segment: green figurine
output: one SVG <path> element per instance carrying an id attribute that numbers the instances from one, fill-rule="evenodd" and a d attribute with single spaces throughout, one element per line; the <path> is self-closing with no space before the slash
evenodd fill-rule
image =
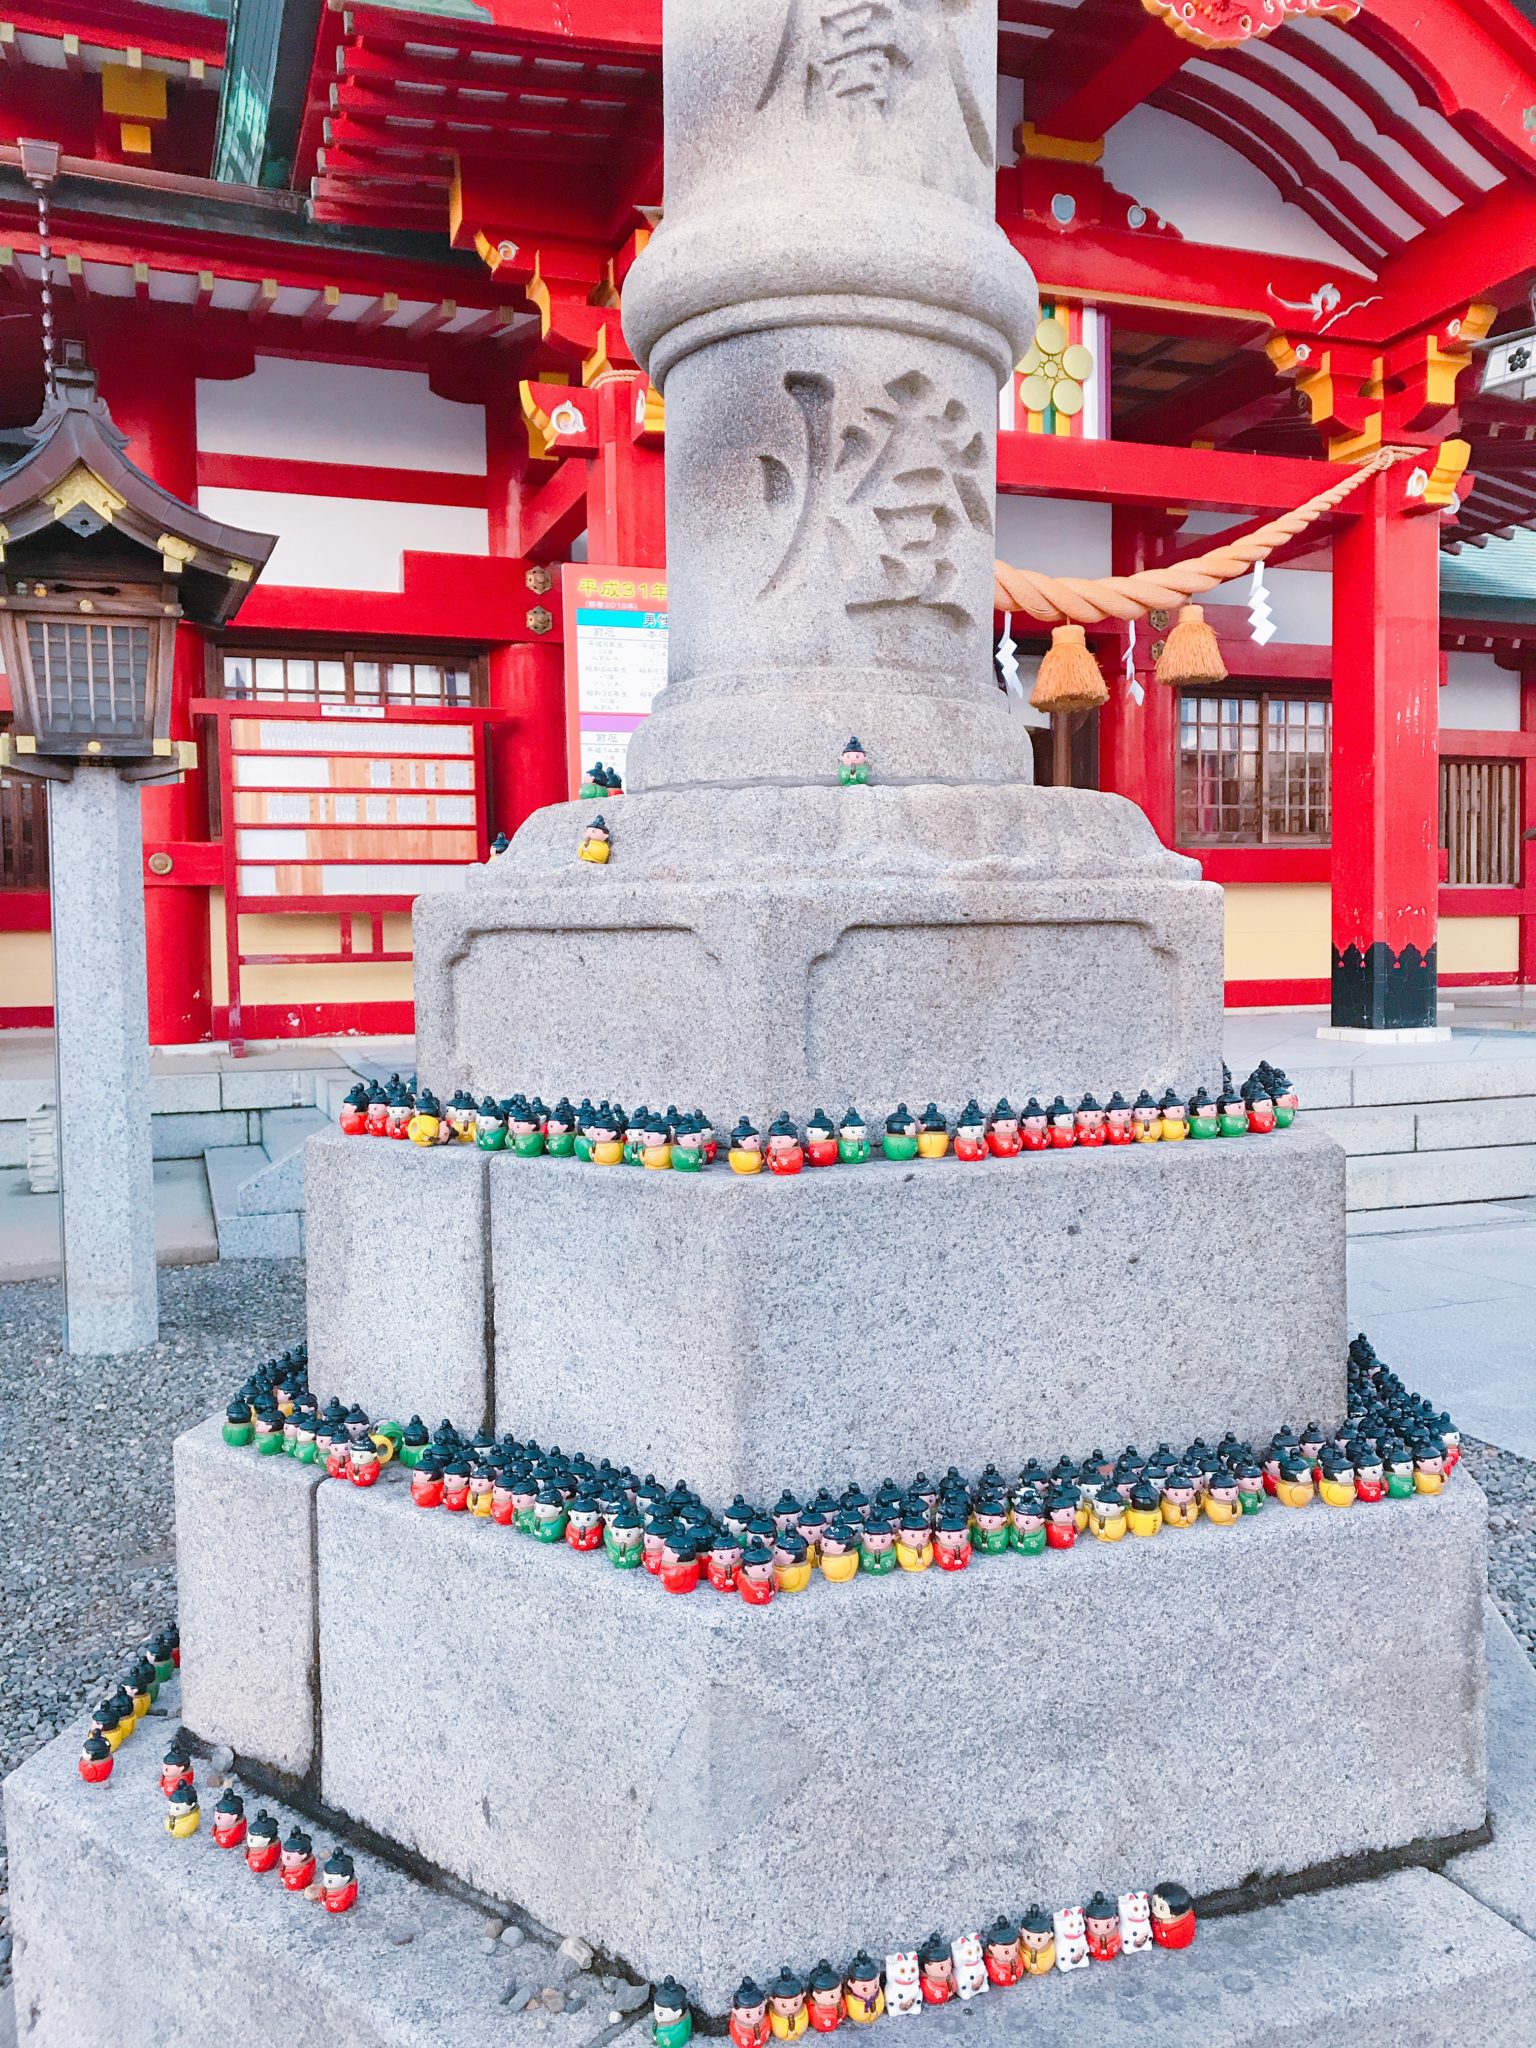
<path id="1" fill-rule="evenodd" d="M 919 1131 L 918 1121 L 908 1109 L 904 1102 L 886 1120 L 883 1142 L 884 1157 L 902 1162 L 914 1158 L 918 1154 Z"/>
<path id="2" fill-rule="evenodd" d="M 563 1094 L 545 1121 L 545 1149 L 549 1156 L 563 1158 L 572 1156 L 574 1152 L 578 1113 Z"/>
<path id="3" fill-rule="evenodd" d="M 547 1544 L 559 1543 L 564 1539 L 568 1518 L 564 1495 L 555 1486 L 548 1486 L 538 1492 L 534 1506 L 531 1531 L 537 1541 Z"/>
<path id="4" fill-rule="evenodd" d="M 971 1513 L 971 1536 L 973 1551 L 985 1555 L 999 1555 L 1010 1548 L 1009 1514 L 1006 1502 L 998 1494 L 986 1493 L 978 1499 Z"/>
<path id="5" fill-rule="evenodd" d="M 693 1173 L 701 1171 L 706 1163 L 703 1127 L 698 1118 L 690 1112 L 677 1120 L 671 1147 L 671 1166 L 674 1171 Z"/>
<path id="6" fill-rule="evenodd" d="M 603 799 L 609 794 L 609 787 L 603 763 L 599 761 L 587 770 L 577 793 L 578 800 Z"/>
<path id="7" fill-rule="evenodd" d="M 689 2009 L 687 1991 L 669 1975 L 655 1987 L 652 2015 L 652 2037 L 658 2048 L 682 2048 L 690 2040 L 693 2030 L 693 2019 Z"/>
<path id="8" fill-rule="evenodd" d="M 1214 1139 L 1221 1135 L 1218 1107 L 1211 1101 L 1203 1085 L 1190 1100 L 1188 1107 L 1190 1139 Z"/>
<path id="9" fill-rule="evenodd" d="M 839 782 L 841 786 L 863 786 L 869 783 L 869 769 L 866 753 L 858 737 L 851 737 L 840 755 Z"/>
<path id="10" fill-rule="evenodd" d="M 506 1120 L 496 1100 L 488 1095 L 482 1101 L 475 1115 L 475 1142 L 478 1148 L 487 1151 L 499 1151 L 505 1148 L 507 1135 Z"/>
<path id="11" fill-rule="evenodd" d="M 620 1569 L 636 1569 L 642 1564 L 643 1524 L 640 1515 L 632 1505 L 626 1503 L 608 1518 L 604 1533 L 604 1548 L 611 1564 Z"/>
<path id="12" fill-rule="evenodd" d="M 259 1455 L 275 1455 L 285 1452 L 284 1417 L 275 1402 L 268 1399 L 255 1404 L 254 1412 L 254 1437 L 255 1447 Z"/>
<path id="13" fill-rule="evenodd" d="M 839 1158 L 842 1163 L 866 1163 L 870 1157 L 870 1147 L 865 1123 L 856 1108 L 850 1106 L 839 1128 Z"/>
<path id="14" fill-rule="evenodd" d="M 879 1513 L 867 1517 L 863 1525 L 859 1546 L 860 1571 L 875 1576 L 882 1576 L 893 1572 L 897 1566 L 895 1547 L 896 1524 L 889 1514 Z"/>
<path id="15" fill-rule="evenodd" d="M 429 1433 L 420 1415 L 413 1414 L 400 1433 L 399 1458 L 402 1465 L 408 1469 L 413 1469 L 418 1466 L 430 1442 Z"/>
<path id="16" fill-rule="evenodd" d="M 1248 1117 L 1246 1104 L 1241 1096 L 1235 1090 L 1224 1089 L 1219 1099 L 1218 1110 L 1219 1134 L 1224 1137 L 1246 1135 L 1248 1131 Z"/>
<path id="17" fill-rule="evenodd" d="M 233 1447 L 245 1447 L 251 1444 L 254 1436 L 253 1414 L 249 1402 L 237 1398 L 228 1405 L 222 1431 L 224 1442 Z"/>
<path id="18" fill-rule="evenodd" d="M 1391 1499 L 1411 1498 L 1415 1492 L 1413 1456 L 1407 1447 L 1398 1441 L 1382 1447 L 1382 1461 L 1385 1467 L 1387 1497 Z"/>
<path id="19" fill-rule="evenodd" d="M 1021 1487 L 1015 1491 L 1009 1516 L 1008 1535 L 1009 1547 L 1018 1554 L 1030 1556 L 1042 1554 L 1046 1547 L 1045 1521 L 1041 1498 L 1037 1492 L 1027 1487 Z"/>

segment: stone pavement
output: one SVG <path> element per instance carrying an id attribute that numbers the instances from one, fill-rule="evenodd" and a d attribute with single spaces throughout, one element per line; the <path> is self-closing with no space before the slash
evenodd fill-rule
<path id="1" fill-rule="evenodd" d="M 202 1159 L 165 1159 L 153 1163 L 156 1253 L 159 1265 L 205 1264 L 218 1258 L 218 1243 L 205 1169 Z M 58 1276 L 60 1259 L 60 1208 L 58 1195 L 31 1194 L 25 1168 L 0 1170 L 0 1283 Z"/>

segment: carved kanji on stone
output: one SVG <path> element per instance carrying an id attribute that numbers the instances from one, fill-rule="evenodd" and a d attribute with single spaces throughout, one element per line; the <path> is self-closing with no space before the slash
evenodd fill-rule
<path id="1" fill-rule="evenodd" d="M 955 97 L 970 144 L 984 165 L 992 162 L 990 128 L 968 80 L 951 27 L 952 18 L 970 12 L 974 0 L 791 0 L 768 79 L 758 102 L 759 111 L 783 91 L 795 91 L 811 118 L 831 111 L 888 116 L 907 79 L 922 76 L 942 80 Z"/>
<path id="2" fill-rule="evenodd" d="M 765 493 L 770 503 L 798 502 L 794 530 L 763 595 L 775 595 L 832 566 L 846 587 L 845 607 L 851 615 L 916 607 L 960 628 L 975 624 L 974 609 L 960 592 L 961 553 L 970 532 L 991 536 L 991 511 L 983 481 L 989 445 L 958 399 L 944 399 L 927 375 L 914 371 L 886 383 L 873 397 L 842 401 L 829 378 L 815 373 L 789 373 L 784 383 L 801 414 L 805 437 L 805 462 L 799 480 L 778 456 L 761 455 Z"/>

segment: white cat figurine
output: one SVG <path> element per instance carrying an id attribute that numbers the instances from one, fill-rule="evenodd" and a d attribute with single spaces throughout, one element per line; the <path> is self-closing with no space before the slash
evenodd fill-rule
<path id="1" fill-rule="evenodd" d="M 957 1995 L 963 2001 L 967 2001 L 987 1989 L 988 1983 L 980 1937 L 973 1932 L 956 1937 L 951 1946 Z"/>
<path id="2" fill-rule="evenodd" d="M 1087 1966 L 1089 1961 L 1084 1918 L 1082 1908 L 1073 1906 L 1060 1909 L 1054 1913 L 1053 1921 L 1056 1950 L 1056 1968 L 1063 1972 Z"/>
<path id="3" fill-rule="evenodd" d="M 919 1960 L 916 1952 L 899 1952 L 885 1956 L 887 2014 L 895 2016 L 909 2015 L 920 2010 L 922 2003 L 920 1984 Z"/>
<path id="4" fill-rule="evenodd" d="M 1132 1953 L 1149 1949 L 1152 1943 L 1149 1897 L 1144 1890 L 1120 1895 L 1118 1900 L 1122 1953 Z"/>

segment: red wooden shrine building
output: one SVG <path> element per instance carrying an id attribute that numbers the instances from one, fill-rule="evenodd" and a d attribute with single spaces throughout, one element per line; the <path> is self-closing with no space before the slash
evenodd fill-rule
<path id="1" fill-rule="evenodd" d="M 159 1042 L 410 1028 L 409 903 L 541 804 L 567 795 L 577 717 L 619 749 L 643 702 L 567 695 L 579 633 L 601 666 L 603 606 L 654 630 L 664 609 L 664 411 L 623 345 L 624 278 L 663 201 L 657 0 L 242 0 L 237 13 L 139 0 L 54 0 L 0 18 L 0 457 L 18 456 L 41 401 L 39 210 L 19 144 L 56 143 L 49 260 L 61 334 L 83 340 L 135 460 L 169 489 L 229 523 L 278 535 L 272 562 L 226 634 L 180 633 L 174 734 L 200 742 L 197 773 L 144 794 L 152 1036 Z M 1536 256 L 1536 5 L 1504 0 L 1001 0 L 998 218 L 1041 280 L 1042 328 L 1000 407 L 998 552 L 1015 564 L 1086 576 L 1157 565 L 1299 504 L 1377 448 L 1409 450 L 1263 573 L 1210 599 L 1229 679 L 1175 691 L 1152 676 L 1165 619 L 1091 635 L 1111 692 L 1101 713 L 1039 722 L 1038 774 L 1127 793 L 1227 891 L 1228 1000 L 1242 1004 L 1332 1001 L 1337 1024 L 1402 1028 L 1434 1022 L 1436 984 L 1536 980 L 1536 896 L 1524 834 L 1536 824 L 1536 564 L 1522 531 L 1536 516 L 1536 411 L 1480 391 L 1484 340 L 1527 327 Z M 0 788 L 0 1026 L 49 1017 L 46 836 L 36 788 Z M 858 42 L 898 32 L 893 0 L 821 0 L 820 33 Z M 1000 620 L 999 685 L 1025 689 L 1045 641 L 1022 620 Z"/>

